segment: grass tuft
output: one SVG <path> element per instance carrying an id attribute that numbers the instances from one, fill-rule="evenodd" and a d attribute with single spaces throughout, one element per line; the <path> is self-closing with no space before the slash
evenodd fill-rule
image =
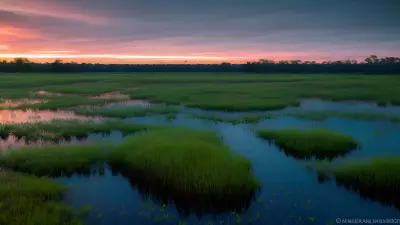
<path id="1" fill-rule="evenodd" d="M 0 125 L 0 137 L 5 139 L 10 135 L 14 135 L 19 139 L 23 139 L 29 142 L 31 141 L 35 142 L 40 140 L 56 142 L 63 140 L 69 141 L 72 137 L 76 137 L 78 139 L 84 139 L 93 133 L 98 133 L 109 134 L 112 130 L 117 130 L 121 132 L 125 135 L 132 134 L 140 131 L 144 131 L 152 128 L 156 128 L 156 126 L 145 125 L 132 123 L 128 123 L 116 120 L 109 120 L 101 122 L 91 121 L 69 120 L 53 120 L 49 122 L 28 123 Z"/>
<path id="2" fill-rule="evenodd" d="M 328 167 L 316 168 L 317 172 L 328 175 L 333 174 L 338 184 L 343 185 L 347 188 L 359 193 L 362 197 L 380 201 L 386 204 L 394 205 L 400 210 L 400 200 L 398 197 L 400 193 L 400 156 L 391 156 L 389 157 L 377 157 L 369 159 L 358 159 L 332 165 Z"/>
<path id="3" fill-rule="evenodd" d="M 326 158 L 331 159 L 338 156 L 347 154 L 350 151 L 356 149 L 359 145 L 357 141 L 350 136 L 345 135 L 328 130 L 324 130 L 320 129 L 316 130 L 283 129 L 282 129 L 280 130 L 258 130 L 258 135 L 267 140 L 272 141 L 287 154 L 297 158 L 308 158 L 315 157 L 319 159 L 324 159 Z"/>
<path id="4" fill-rule="evenodd" d="M 179 109 L 174 108 L 170 107 L 145 106 L 143 107 L 123 107 L 101 108 L 80 108 L 73 110 L 78 114 L 88 116 L 100 116 L 116 118 L 120 118 L 125 119 L 123 118 L 137 117 L 153 115 L 162 114 L 167 115 L 179 113 Z"/>
<path id="5" fill-rule="evenodd" d="M 40 178 L 29 176 L 23 176 L 10 172 L 0 171 L 0 224 L 15 225 L 81 225 L 85 224 L 83 215 L 79 215 L 74 212 L 71 207 L 67 206 L 61 204 L 63 194 L 67 189 L 67 187 L 56 181 L 46 178 Z"/>
<path id="6" fill-rule="evenodd" d="M 91 172 L 95 172 L 102 168 L 106 159 L 107 155 L 105 151 L 106 145 L 95 145 L 93 146 L 54 146 L 34 148 L 29 148 L 10 151 L 6 152 L 5 154 L 0 156 L 0 165 L 12 170 L 40 176 L 69 176 L 75 173 L 91 174 Z M 97 168 L 93 166 L 97 164 Z"/>
<path id="7" fill-rule="evenodd" d="M 173 201 L 178 209 L 185 209 L 189 207 L 198 212 L 223 211 L 232 208 L 238 210 L 248 206 L 259 184 L 251 172 L 251 162 L 243 157 L 232 153 L 212 131 L 198 131 L 182 128 L 170 128 L 150 132 L 132 137 L 119 145 L 110 154 L 110 163 L 113 169 L 130 178 L 133 185 L 143 192 L 158 196 L 166 204 Z"/>
<path id="8" fill-rule="evenodd" d="M 243 124 L 247 123 L 256 124 L 260 122 L 264 119 L 271 119 L 274 117 L 271 115 L 259 115 L 251 116 L 231 117 L 225 117 L 217 116 L 201 115 L 192 114 L 187 116 L 194 118 L 205 120 L 208 120 L 216 122 L 224 123 L 239 124 Z"/>
<path id="9" fill-rule="evenodd" d="M 285 115 L 290 116 L 297 117 L 297 118 L 310 120 L 317 121 L 324 121 L 328 119 L 330 117 L 337 117 L 353 119 L 360 120 L 374 121 L 377 120 L 387 120 L 394 123 L 396 122 L 400 122 L 400 116 L 396 115 L 386 114 L 388 113 L 370 112 L 347 112 L 333 111 L 325 110 L 327 111 L 321 110 L 323 111 L 316 111 L 304 112 L 300 111 L 285 113 Z"/>

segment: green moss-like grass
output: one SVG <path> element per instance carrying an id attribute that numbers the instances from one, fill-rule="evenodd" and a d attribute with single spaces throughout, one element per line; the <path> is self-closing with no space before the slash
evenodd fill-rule
<path id="1" fill-rule="evenodd" d="M 199 108 L 232 111 L 243 111 L 277 109 L 299 104 L 302 98 L 317 98 L 336 101 L 347 100 L 376 101 L 379 105 L 400 104 L 400 81 L 398 75 L 371 75 L 359 74 L 355 75 L 337 74 L 287 74 L 219 73 L 149 73 L 131 74 L 105 73 L 81 74 L 77 73 L 60 75 L 54 74 L 11 74 L 2 75 L 2 81 L 0 85 L 0 97 L 5 99 L 28 98 L 33 96 L 29 93 L 41 90 L 73 95 L 81 95 L 82 100 L 60 100 L 63 98 L 54 98 L 50 102 L 40 106 L 42 108 L 60 108 L 71 107 L 75 105 L 87 104 L 83 98 L 97 94 L 115 91 L 121 91 L 135 99 L 147 99 L 151 101 L 182 105 Z"/>
<path id="2" fill-rule="evenodd" d="M 88 116 L 101 116 L 115 118 L 120 118 L 125 119 L 123 118 L 137 117 L 153 115 L 161 114 L 166 115 L 179 113 L 179 109 L 168 107 L 147 106 L 145 107 L 123 107 L 101 108 L 80 108 L 73 110 L 78 114 Z"/>
<path id="3" fill-rule="evenodd" d="M 369 159 L 357 159 L 320 168 L 316 168 L 317 172 L 326 175 L 332 174 L 339 185 L 343 185 L 347 188 L 359 193 L 362 197 L 380 201 L 384 203 L 392 205 L 393 204 L 400 209 L 400 200 L 398 197 L 400 194 L 400 156 L 391 156 L 389 157 L 377 157 Z"/>
<path id="4" fill-rule="evenodd" d="M 192 114 L 187 116 L 194 118 L 205 120 L 209 120 L 214 122 L 227 123 L 236 124 L 249 123 L 256 124 L 260 122 L 261 120 L 266 119 L 271 119 L 274 117 L 271 115 L 258 115 L 250 116 L 230 117 L 214 116 L 204 115 L 200 115 Z"/>
<path id="5" fill-rule="evenodd" d="M 337 117 L 353 119 L 360 120 L 374 121 L 377 120 L 386 120 L 394 123 L 396 122 L 400 122 L 400 116 L 396 115 L 386 114 L 388 113 L 370 112 L 342 112 L 338 111 L 320 110 L 322 111 L 318 111 L 302 112 L 300 111 L 285 113 L 285 115 L 290 116 L 296 117 L 302 119 L 312 120 L 317 121 L 324 121 L 328 119 L 330 117 Z"/>
<path id="6" fill-rule="evenodd" d="M 67 187 L 58 182 L 45 178 L 40 178 L 29 176 L 23 176 L 10 172 L 0 171 L 0 224 L 5 225 L 81 225 L 85 224 L 84 217 L 76 214 L 71 207 L 62 205 L 61 202 L 63 194 L 66 191 Z"/>
<path id="7" fill-rule="evenodd" d="M 102 168 L 107 156 L 105 150 L 107 146 L 99 144 L 97 145 L 89 146 L 52 146 L 20 149 L 6 152 L 6 153 L 0 156 L 0 165 L 7 168 L 15 171 L 22 172 L 39 176 L 68 176 L 74 173 L 79 173 L 88 174 Z"/>
<path id="8" fill-rule="evenodd" d="M 170 128 L 150 132 L 132 137 L 119 145 L 110 154 L 110 163 L 113 169 L 131 178 L 131 182 L 144 192 L 152 193 L 167 203 L 172 200 L 179 209 L 191 207 L 197 211 L 239 210 L 248 205 L 259 185 L 256 179 L 251 172 L 251 162 L 243 157 L 232 153 L 212 131 L 198 131 L 182 128 Z"/>
<path id="9" fill-rule="evenodd" d="M 86 139 L 90 133 L 102 133 L 107 134 L 114 130 L 117 130 L 121 132 L 125 135 L 132 134 L 140 131 L 144 131 L 152 128 L 156 128 L 156 126 L 144 125 L 142 124 L 128 123 L 116 120 L 98 121 L 63 120 L 53 120 L 49 122 L 28 123 L 0 125 L 0 137 L 5 139 L 10 135 L 14 135 L 19 139 L 23 139 L 27 141 L 35 141 L 42 140 L 56 142 L 63 140 L 69 140 L 73 137 L 80 139 Z"/>
<path id="10" fill-rule="evenodd" d="M 289 155 L 299 158 L 308 158 L 315 157 L 319 159 L 328 158 L 330 159 L 337 156 L 344 155 L 350 151 L 358 147 L 358 142 L 350 136 L 345 135 L 328 130 L 324 130 L 320 129 L 316 130 L 283 129 L 282 129 L 280 130 L 258 130 L 258 135 L 267 140 L 272 141 Z"/>
<path id="11" fill-rule="evenodd" d="M 0 107 L 0 109 L 17 109 L 24 110 L 28 109 L 39 110 L 51 110 L 64 109 L 74 107 L 81 105 L 88 105 L 97 106 L 104 105 L 110 103 L 121 101 L 117 99 L 90 99 L 84 96 L 50 96 L 52 95 L 46 96 L 40 96 L 32 95 L 36 98 L 39 98 L 45 101 L 41 103 L 28 104 L 24 104 L 12 107 L 7 106 L 5 107 Z"/>

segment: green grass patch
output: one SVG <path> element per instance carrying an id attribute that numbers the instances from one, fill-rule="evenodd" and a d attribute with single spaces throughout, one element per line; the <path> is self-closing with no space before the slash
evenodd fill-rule
<path id="1" fill-rule="evenodd" d="M 396 75 L 380 75 L 312 74 L 283 74 L 211 73 L 143 73 L 121 74 L 95 73 L 91 74 L 67 74 L 63 75 L 51 74 L 5 74 L 1 76 L 2 82 L 0 86 L 0 99 L 31 98 L 30 92 L 40 90 L 79 95 L 95 95 L 112 91 L 122 91 L 134 99 L 147 99 L 154 102 L 162 102 L 170 104 L 182 104 L 186 106 L 207 109 L 230 111 L 242 111 L 279 109 L 293 105 L 299 105 L 301 98 L 317 98 L 336 101 L 347 100 L 376 101 L 379 105 L 400 104 L 400 78 Z M 71 107 L 81 104 L 88 104 L 83 100 L 81 102 L 69 100 L 63 102 L 49 103 L 39 106 L 43 108 L 58 108 Z"/>
<path id="2" fill-rule="evenodd" d="M 12 124 L 6 124 L 0 125 L 0 137 L 5 140 L 9 135 L 13 135 L 19 139 L 23 139 L 28 142 L 32 141 L 33 142 L 41 140 L 55 142 L 63 140 L 69 141 L 74 137 L 78 139 L 78 140 L 85 139 L 92 133 L 99 133 L 108 134 L 114 130 L 122 132 L 124 136 L 127 135 L 142 131 L 145 131 L 149 129 L 158 128 L 155 126 L 132 123 L 129 123 L 116 120 L 96 121 L 65 120 L 53 120 L 48 122 L 47 122 Z"/>
<path id="3" fill-rule="evenodd" d="M 107 156 L 105 150 L 107 146 L 104 144 L 97 144 L 99 145 L 87 146 L 57 146 L 35 147 L 8 151 L 4 154 L 0 156 L 0 165 L 12 170 L 31 174 L 38 176 L 69 176 L 74 173 L 91 174 L 91 172 L 95 172 L 102 168 Z"/>
<path id="4" fill-rule="evenodd" d="M 243 157 L 232 153 L 227 146 L 223 145 L 221 139 L 210 131 L 198 131 L 182 128 L 168 128 L 134 136 L 113 149 L 110 154 L 110 163 L 113 169 L 130 178 L 132 183 L 140 190 L 145 193 L 150 193 L 156 196 L 166 204 L 173 201 L 179 209 L 185 209 L 189 207 L 197 212 L 233 210 L 239 210 L 248 206 L 259 184 L 251 171 L 251 162 Z"/>
<path id="5" fill-rule="evenodd" d="M 264 78 L 258 77 L 259 82 L 254 81 L 256 78 L 248 74 L 242 76 L 255 79 L 251 82 L 211 82 L 211 77 L 209 83 L 203 83 L 180 85 L 157 84 L 147 85 L 145 89 L 138 89 L 129 91 L 130 97 L 142 98 L 158 102 L 164 102 L 172 104 L 183 104 L 186 106 L 207 109 L 231 111 L 270 110 L 284 108 L 288 106 L 298 106 L 301 98 L 318 98 L 335 101 L 346 100 L 376 101 L 384 105 L 389 103 L 398 104 L 400 99 L 395 84 L 400 85 L 400 79 L 395 76 L 345 75 L 324 75 L 320 74 L 310 75 L 305 74 L 297 75 L 264 75 Z"/>
<path id="6" fill-rule="evenodd" d="M 179 109 L 166 106 L 141 106 L 139 107 L 120 107 L 98 108 L 78 108 L 73 111 L 77 114 L 88 116 L 101 116 L 115 118 L 120 118 L 125 119 L 123 118 L 138 117 L 147 116 L 160 114 L 167 115 L 179 113 Z"/>
<path id="7" fill-rule="evenodd" d="M 12 107 L 4 107 L 0 108 L 1 109 L 17 109 L 24 110 L 28 109 L 39 110 L 53 110 L 70 108 L 79 106 L 83 105 L 98 106 L 104 105 L 110 103 L 121 101 L 117 99 L 90 99 L 84 96 L 49 96 L 51 95 L 45 96 L 39 96 L 33 95 L 33 97 L 39 97 L 46 102 L 37 103 L 33 104 L 23 104 L 18 106 Z"/>
<path id="8" fill-rule="evenodd" d="M 226 117 L 210 115 L 205 115 L 189 114 L 188 116 L 191 118 L 195 118 L 204 120 L 208 120 L 216 122 L 225 123 L 238 124 L 242 124 L 249 123 L 256 124 L 260 122 L 265 119 L 270 119 L 275 118 L 271 115 L 260 115 L 248 116 L 230 117 Z"/>
<path id="9" fill-rule="evenodd" d="M 60 204 L 64 193 L 67 189 L 67 187 L 56 181 L 46 178 L 40 178 L 29 176 L 24 176 L 9 172 L 0 171 L 0 224 L 13 225 L 81 225 L 85 224 L 84 217 L 83 215 L 78 215 L 71 207 Z"/>
<path id="10" fill-rule="evenodd" d="M 317 172 L 325 174 L 333 174 L 338 184 L 343 185 L 347 188 L 359 193 L 362 197 L 380 201 L 387 204 L 393 204 L 400 209 L 400 201 L 398 197 L 400 193 L 400 156 L 389 156 L 387 157 L 377 157 L 369 159 L 356 159 L 341 163 L 334 164 L 329 167 L 317 168 Z"/>
<path id="11" fill-rule="evenodd" d="M 349 152 L 357 148 L 359 144 L 355 139 L 350 136 L 345 135 L 328 130 L 318 129 L 314 130 L 285 129 L 279 130 L 258 130 L 258 135 L 264 139 L 272 141 L 287 154 L 297 158 L 308 158 L 315 157 L 319 159 L 327 158 L 331 159 L 338 156 L 347 154 Z"/>
<path id="12" fill-rule="evenodd" d="M 324 121 L 328 119 L 330 117 L 337 117 L 353 119 L 360 120 L 374 121 L 377 120 L 386 120 L 392 122 L 400 122 L 400 116 L 392 114 L 383 113 L 375 112 L 349 112 L 331 111 L 325 110 L 327 111 L 320 110 L 322 111 L 312 111 L 306 112 L 298 111 L 285 113 L 284 115 L 291 116 L 298 118 L 309 120 L 318 121 Z"/>

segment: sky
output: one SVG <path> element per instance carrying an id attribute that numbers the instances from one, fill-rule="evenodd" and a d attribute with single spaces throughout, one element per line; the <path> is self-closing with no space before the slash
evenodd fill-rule
<path id="1" fill-rule="evenodd" d="M 209 0 L 50 0 L 0 0 L 0 58 L 26 57 L 34 61 L 53 61 L 57 59 L 80 62 L 119 63 L 219 63 L 223 61 L 237 63 L 257 60 L 261 58 L 276 60 L 329 60 L 352 59 L 361 60 L 372 54 L 380 56 L 400 56 L 400 0 Z"/>

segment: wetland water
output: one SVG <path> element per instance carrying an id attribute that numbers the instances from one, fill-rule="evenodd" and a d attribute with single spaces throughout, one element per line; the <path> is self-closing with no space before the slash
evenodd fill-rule
<path id="1" fill-rule="evenodd" d="M 167 120 L 161 115 L 127 119 L 124 121 L 177 126 L 185 126 L 197 129 L 208 129 L 213 130 L 222 135 L 224 141 L 231 149 L 252 161 L 255 175 L 263 183 L 262 188 L 247 211 L 239 215 L 226 214 L 217 216 L 205 215 L 200 219 L 193 215 L 188 217 L 179 214 L 173 205 L 160 205 L 155 201 L 145 198 L 139 191 L 132 189 L 129 180 L 106 169 L 104 175 L 93 175 L 89 177 L 76 175 L 68 178 L 58 178 L 61 182 L 71 185 L 71 189 L 67 194 L 64 202 L 75 207 L 81 207 L 89 204 L 93 207 L 89 215 L 88 224 L 92 225 L 111 224 L 115 225 L 136 224 L 276 224 L 334 224 L 336 218 L 373 218 L 378 219 L 393 218 L 400 219 L 400 211 L 393 206 L 387 206 L 375 201 L 362 198 L 358 194 L 336 185 L 334 181 L 319 182 L 315 173 L 306 169 L 304 165 L 305 160 L 298 160 L 286 155 L 275 146 L 257 136 L 252 128 L 327 128 L 352 136 L 360 142 L 361 147 L 346 156 L 335 159 L 336 161 L 382 155 L 400 155 L 400 140 L 398 136 L 400 129 L 400 123 L 393 123 L 383 120 L 366 121 L 347 118 L 331 117 L 324 121 L 312 121 L 285 116 L 264 120 L 255 125 L 245 124 L 234 125 L 185 117 L 185 112 L 208 113 L 213 112 L 194 109 L 184 109 L 174 120 Z M 390 107 L 382 108 L 366 103 L 335 103 L 316 100 L 305 100 L 300 107 L 286 109 L 282 111 L 299 110 L 328 110 L 374 112 L 383 112 L 395 115 L 400 115 L 400 107 Z M 116 144 L 124 138 L 120 132 L 112 132 L 106 139 Z M 102 135 L 91 135 L 88 140 L 98 140 L 103 139 Z M 224 113 L 220 112 L 217 114 L 225 116 L 240 115 L 237 113 Z"/>

